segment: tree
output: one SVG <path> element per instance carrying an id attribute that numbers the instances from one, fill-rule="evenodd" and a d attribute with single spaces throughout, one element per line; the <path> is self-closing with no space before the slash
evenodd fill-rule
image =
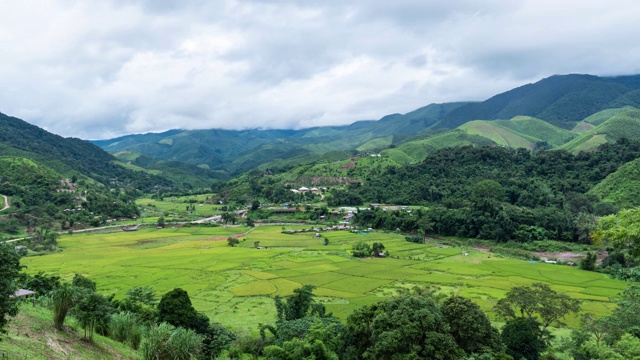
<path id="1" fill-rule="evenodd" d="M 61 286 L 61 278 L 56 275 L 47 275 L 41 271 L 36 274 L 29 277 L 25 283 L 25 287 L 30 290 L 35 291 L 39 296 L 48 294 L 55 289 Z"/>
<path id="2" fill-rule="evenodd" d="M 102 295 L 95 292 L 91 292 L 78 301 L 74 308 L 74 314 L 77 319 L 84 330 L 84 339 L 91 342 L 93 338 L 93 334 L 97 324 L 107 324 L 110 316 L 114 311 L 109 300 Z"/>
<path id="3" fill-rule="evenodd" d="M 484 180 L 477 183 L 473 188 L 471 195 L 471 200 L 478 209 L 492 213 L 503 200 L 505 195 L 505 190 L 499 183 L 493 180 Z"/>
<path id="4" fill-rule="evenodd" d="M 516 318 L 508 321 L 502 331 L 502 340 L 506 348 L 506 353 L 516 359 L 520 359 L 535 360 L 539 358 L 540 353 L 543 349 L 543 344 L 540 340 L 539 331 L 539 324 L 535 319 L 529 318 Z"/>
<path id="5" fill-rule="evenodd" d="M 69 312 L 78 299 L 79 298 L 78 289 L 65 282 L 64 284 L 50 292 L 49 298 L 53 311 L 53 317 L 54 327 L 58 330 L 63 330 L 64 322 Z"/>
<path id="6" fill-rule="evenodd" d="M 314 301 L 313 291 L 316 287 L 312 285 L 306 285 L 293 290 L 294 294 L 288 297 L 284 301 L 278 296 L 275 297 L 277 314 L 279 321 L 288 321 L 298 319 L 305 317 L 312 308 Z"/>
<path id="7" fill-rule="evenodd" d="M 489 349 L 494 352 L 500 352 L 502 349 L 502 344 L 498 330 L 492 326 L 489 319 L 476 303 L 468 299 L 458 296 L 451 296 L 441 305 L 441 311 L 450 328 L 450 332 L 457 344 L 462 349 L 468 354 L 478 353 L 484 350 Z"/>
<path id="8" fill-rule="evenodd" d="M 53 250 L 57 246 L 57 242 L 58 234 L 55 232 L 47 228 L 38 228 L 35 232 L 31 239 L 31 247 L 35 250 L 39 250 L 43 249 L 48 250 Z"/>
<path id="9" fill-rule="evenodd" d="M 14 247 L 7 243 L 0 242 L 0 334 L 5 332 L 4 328 L 8 322 L 8 316 L 15 316 L 18 311 L 17 303 L 12 297 L 18 288 L 17 282 L 21 268 L 20 261 L 20 255 L 15 251 Z"/>
<path id="10" fill-rule="evenodd" d="M 225 225 L 230 223 L 235 224 L 236 218 L 235 213 L 230 211 L 229 211 L 222 213 L 222 219 Z"/>
<path id="11" fill-rule="evenodd" d="M 596 263 L 596 254 L 593 252 L 588 252 L 586 256 L 580 263 L 580 268 L 583 270 L 591 271 L 595 271 Z"/>
<path id="12" fill-rule="evenodd" d="M 135 287 L 131 289 L 126 292 L 128 299 L 132 301 L 151 306 L 155 306 L 157 299 L 155 295 L 155 291 L 150 286 L 146 286 L 142 287 Z"/>
<path id="13" fill-rule="evenodd" d="M 499 300 L 494 308 L 498 316 L 508 321 L 520 318 L 525 318 L 533 320 L 539 320 L 541 328 L 541 332 L 537 332 L 540 341 L 544 343 L 548 336 L 547 327 L 554 323 L 560 326 L 564 325 L 560 320 L 570 313 L 577 313 L 580 309 L 580 301 L 572 298 L 565 294 L 560 294 L 551 289 L 548 285 L 540 283 L 535 283 L 530 287 L 515 287 L 508 291 L 505 297 Z"/>
<path id="14" fill-rule="evenodd" d="M 608 320 L 611 324 L 611 329 L 614 329 L 615 336 L 618 337 L 627 332 L 633 333 L 637 336 L 640 335 L 640 285 L 635 285 L 635 284 L 626 288 L 618 298 L 613 298 L 610 300 L 618 305 L 613 311 Z"/>
<path id="15" fill-rule="evenodd" d="M 235 245 L 239 244 L 239 240 L 235 238 L 231 237 L 228 237 L 227 242 L 228 242 L 228 246 L 234 247 Z"/>
<path id="16" fill-rule="evenodd" d="M 348 335 L 352 341 L 348 350 L 349 358 L 368 359 L 459 359 L 465 354 L 457 345 L 454 339 L 449 332 L 449 327 L 437 305 L 430 297 L 404 295 L 398 297 L 385 299 L 375 304 L 358 308 L 347 318 Z"/>
<path id="17" fill-rule="evenodd" d="M 640 254 L 640 208 L 621 210 L 617 215 L 604 216 L 599 219 L 596 230 L 592 236 L 597 243 L 612 244 L 618 249 L 628 248 L 630 252 L 636 255 Z"/>
<path id="18" fill-rule="evenodd" d="M 81 274 L 76 273 L 72 281 L 72 286 L 83 289 L 85 289 L 91 292 L 95 292 L 97 289 L 97 285 L 95 281 L 93 281 L 86 277 Z"/>
<path id="19" fill-rule="evenodd" d="M 161 228 L 164 228 L 165 226 L 165 220 L 164 215 L 162 215 L 158 218 L 157 222 L 157 226 Z"/>
<path id="20" fill-rule="evenodd" d="M 166 322 L 174 326 L 188 329 L 192 329 L 196 323 L 198 314 L 194 307 L 193 307 L 187 292 L 180 288 L 176 288 L 163 295 L 157 307 L 158 309 L 158 322 Z"/>

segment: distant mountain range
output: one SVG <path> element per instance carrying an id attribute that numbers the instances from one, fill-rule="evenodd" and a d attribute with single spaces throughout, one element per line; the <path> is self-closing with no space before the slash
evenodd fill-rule
<path id="1" fill-rule="evenodd" d="M 118 138 L 93 142 L 131 166 L 161 171 L 180 163 L 190 164 L 206 171 L 206 179 L 226 179 L 257 167 L 265 168 L 287 166 L 328 158 L 343 159 L 356 152 L 383 152 L 401 162 L 421 161 L 432 149 L 469 144 L 535 148 L 564 148 L 570 151 L 584 151 L 622 136 L 637 136 L 634 126 L 637 118 L 634 108 L 640 108 L 640 76 L 601 77 L 590 75 L 557 75 L 501 93 L 482 102 L 461 102 L 429 105 L 406 114 L 390 114 L 378 120 L 358 121 L 350 125 L 317 127 L 299 130 L 173 130 L 165 132 L 123 136 Z M 615 130 L 620 124 L 625 129 L 620 132 Z"/>

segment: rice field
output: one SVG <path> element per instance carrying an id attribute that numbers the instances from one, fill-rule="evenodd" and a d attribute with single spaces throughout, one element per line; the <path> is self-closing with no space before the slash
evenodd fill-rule
<path id="1" fill-rule="evenodd" d="M 376 302 L 382 297 L 397 294 L 399 290 L 419 286 L 437 287 L 442 293 L 456 293 L 471 298 L 487 311 L 512 287 L 544 282 L 554 289 L 584 301 L 583 308 L 599 315 L 609 312 L 612 307 L 608 299 L 626 288 L 625 282 L 610 279 L 601 274 L 583 271 L 572 267 L 507 259 L 485 252 L 448 246 L 436 243 L 420 244 L 406 242 L 403 236 L 391 233 L 371 232 L 365 235 L 344 231 L 326 232 L 321 235 L 330 239 L 326 247 L 314 233 L 282 234 L 282 226 L 262 226 L 254 228 L 238 227 L 190 227 L 167 229 L 144 229 L 133 232 L 64 235 L 58 240 L 63 252 L 44 256 L 23 258 L 23 263 L 31 274 L 40 271 L 60 275 L 69 280 L 78 272 L 97 282 L 99 291 L 122 297 L 128 289 L 138 286 L 152 286 L 159 297 L 177 286 L 187 290 L 195 308 L 216 321 L 235 329 L 246 329 L 255 333 L 258 324 L 275 322 L 274 295 L 291 295 L 294 289 L 305 284 L 316 285 L 315 292 L 330 312 L 343 319 L 356 307 Z M 387 258 L 356 259 L 349 255 L 350 247 L 358 241 L 382 242 L 391 255 Z M 228 247 L 226 238 L 230 236 L 238 236 L 241 240 L 237 247 Z M 285 230 L 298 229 L 302 226 L 287 226 Z"/>

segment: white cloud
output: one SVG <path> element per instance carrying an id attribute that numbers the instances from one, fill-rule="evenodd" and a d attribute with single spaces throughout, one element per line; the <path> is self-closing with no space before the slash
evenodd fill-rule
<path id="1" fill-rule="evenodd" d="M 639 29 L 636 24 L 640 9 L 632 0 L 606 4 L 600 1 L 561 2 L 555 1 L 484 1 L 464 0 L 452 2 L 405 0 L 391 1 L 181 1 L 81 1 L 62 0 L 12 2 L 0 0 L 0 89 L 0 112 L 20 117 L 61 135 L 88 138 L 106 138 L 134 132 L 162 131 L 173 128 L 297 128 L 320 125 L 349 123 L 361 119 L 377 119 L 389 113 L 406 112 L 433 102 L 484 99 L 496 93 L 556 73 L 628 74 L 640 72 Z"/>

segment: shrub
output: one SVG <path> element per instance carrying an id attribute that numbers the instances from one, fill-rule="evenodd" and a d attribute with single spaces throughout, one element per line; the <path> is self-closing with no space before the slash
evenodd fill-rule
<path id="1" fill-rule="evenodd" d="M 201 350 L 204 337 L 195 333 L 193 330 L 187 330 L 183 328 L 177 328 L 167 323 L 162 323 L 158 325 L 153 325 L 146 330 L 140 345 L 140 351 L 141 355 L 144 360 L 189 360 L 198 356 Z"/>
<path id="2" fill-rule="evenodd" d="M 109 337 L 120 342 L 129 344 L 134 349 L 138 349 L 141 339 L 142 329 L 138 322 L 138 318 L 135 314 L 128 312 L 121 312 L 112 315 L 109 324 Z"/>

